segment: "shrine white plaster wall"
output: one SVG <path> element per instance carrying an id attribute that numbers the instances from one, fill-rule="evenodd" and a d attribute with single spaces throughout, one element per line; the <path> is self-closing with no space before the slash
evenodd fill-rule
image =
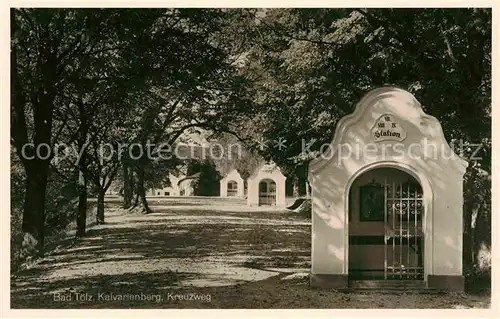
<path id="1" fill-rule="evenodd" d="M 468 163 L 454 153 L 445 139 L 439 121 L 434 117 L 424 113 L 420 104 L 409 92 L 395 87 L 381 87 L 368 92 L 357 105 L 353 113 L 342 118 L 338 123 L 333 140 L 326 155 L 313 160 L 309 166 L 309 179 L 312 189 L 312 274 L 348 274 L 348 203 L 347 196 L 351 183 L 362 173 L 378 167 L 393 167 L 406 172 L 414 177 L 422 186 L 424 199 L 424 259 L 425 279 L 429 274 L 438 275 L 462 275 L 462 234 L 463 176 Z M 392 127 L 381 129 L 376 125 L 387 116 L 392 120 L 387 122 Z"/>
<path id="2" fill-rule="evenodd" d="M 237 193 L 236 197 L 244 198 L 244 180 L 236 169 L 232 169 L 223 179 L 220 180 L 220 196 L 223 197 L 227 197 L 228 195 L 228 187 L 227 187 L 229 182 L 232 181 L 236 182 L 237 186 Z"/>
<path id="3" fill-rule="evenodd" d="M 276 184 L 276 206 L 280 206 L 282 207 L 286 206 L 286 177 L 282 174 L 281 170 L 278 166 L 273 163 L 260 166 L 253 175 L 248 178 L 247 183 L 248 190 L 247 193 L 247 204 L 251 206 L 255 206 L 259 205 L 259 183 L 264 180 L 268 179 L 274 181 Z"/>

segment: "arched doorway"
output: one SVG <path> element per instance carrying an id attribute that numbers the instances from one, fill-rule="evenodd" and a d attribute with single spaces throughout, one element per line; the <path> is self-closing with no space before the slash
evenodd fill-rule
<path id="1" fill-rule="evenodd" d="M 383 167 L 373 169 L 363 173 L 354 180 L 349 190 L 349 209 L 348 213 L 349 227 L 349 278 L 354 279 L 391 279 L 402 280 L 407 279 L 422 280 L 424 276 L 424 248 L 423 219 L 424 211 L 422 187 L 416 179 L 406 172 L 395 168 Z"/>
<path id="2" fill-rule="evenodd" d="M 238 192 L 238 185 L 236 181 L 229 181 L 227 184 L 227 196 L 229 197 L 233 197 L 237 196 Z"/>
<path id="3" fill-rule="evenodd" d="M 276 184 L 273 180 L 269 179 L 265 179 L 259 182 L 259 205 L 276 205 Z"/>

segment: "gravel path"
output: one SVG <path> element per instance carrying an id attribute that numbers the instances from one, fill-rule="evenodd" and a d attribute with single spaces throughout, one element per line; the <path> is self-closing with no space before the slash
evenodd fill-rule
<path id="1" fill-rule="evenodd" d="M 310 265 L 310 221 L 285 211 L 277 209 L 248 208 L 243 202 L 196 198 L 190 199 L 151 200 L 152 213 L 148 215 L 130 214 L 116 206 L 106 210 L 106 224 L 90 228 L 87 236 L 72 246 L 54 251 L 31 267 L 16 274 L 11 280 L 11 308 L 372 308 L 464 308 L 489 306 L 489 296 L 471 296 L 463 294 L 446 295 L 378 294 L 350 294 L 321 290 L 311 290 L 307 282 Z"/>

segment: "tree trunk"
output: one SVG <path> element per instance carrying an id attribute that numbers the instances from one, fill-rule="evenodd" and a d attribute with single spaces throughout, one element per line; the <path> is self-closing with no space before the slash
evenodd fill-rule
<path id="1" fill-rule="evenodd" d="M 85 236 L 86 232 L 87 207 L 87 180 L 84 175 L 82 171 L 80 171 L 78 190 L 79 200 L 77 214 L 77 229 L 76 236 L 81 237 Z"/>
<path id="2" fill-rule="evenodd" d="M 144 185 L 145 179 L 144 177 L 145 173 L 145 168 L 144 166 L 140 166 L 139 165 L 137 174 L 138 178 L 137 185 L 137 195 L 138 195 L 140 199 L 140 203 L 142 207 L 142 211 L 146 214 L 151 213 L 151 211 L 147 202 L 145 189 Z"/>
<path id="3" fill-rule="evenodd" d="M 136 192 L 134 202 L 132 206 L 130 207 L 133 208 L 137 207 L 137 206 L 139 202 L 139 194 L 137 193 Z"/>
<path id="4" fill-rule="evenodd" d="M 58 67 L 57 50 L 53 50 L 52 42 L 41 40 L 39 58 L 33 67 L 39 70 L 37 80 L 30 84 L 23 82 L 24 78 L 20 74 L 17 67 L 21 63 L 17 57 L 17 45 L 12 45 L 11 56 L 11 103 L 11 136 L 14 141 L 19 157 L 23 163 L 27 175 L 22 227 L 24 235 L 23 248 L 36 249 L 36 254 L 43 257 L 44 251 L 45 203 L 50 160 L 50 154 L 37 154 L 31 159 L 25 158 L 21 153 L 22 148 L 30 142 L 28 136 L 32 136 L 33 147 L 30 156 L 42 144 L 51 145 L 52 134 L 53 110 L 56 93 L 57 71 Z M 33 133 L 28 135 L 25 110 L 26 99 L 29 95 L 33 111 L 31 117 Z M 17 27 L 15 15 L 16 10 L 11 10 L 11 34 L 16 34 Z M 47 155 L 49 155 L 46 159 L 41 159 Z"/>
<path id="5" fill-rule="evenodd" d="M 298 185 L 298 195 L 301 196 L 307 195 L 305 196 L 309 197 L 309 192 L 308 187 L 307 176 L 308 174 L 306 165 L 301 165 L 297 168 L 296 172 L 296 176 Z"/>
<path id="6" fill-rule="evenodd" d="M 474 260 L 473 251 L 473 238 L 472 233 L 473 233 L 471 225 L 472 221 L 472 210 L 471 206 L 468 202 L 464 207 L 463 235 L 463 266 L 464 270 L 469 270 L 472 268 Z"/>
<path id="7" fill-rule="evenodd" d="M 483 245 L 487 246 L 488 248 L 489 244 L 487 238 L 488 231 L 486 227 L 487 223 L 484 212 L 479 205 L 479 209 L 477 211 L 477 217 L 475 223 L 475 228 L 473 229 L 472 236 L 473 239 L 471 247 L 473 258 L 473 264 L 480 269 L 480 261 L 478 257 Z"/>
<path id="8" fill-rule="evenodd" d="M 299 191 L 298 180 L 297 176 L 293 176 L 293 197 L 298 197 L 300 196 Z"/>
<path id="9" fill-rule="evenodd" d="M 123 197 L 124 201 L 123 206 L 124 209 L 130 208 L 132 204 L 132 199 L 133 195 L 132 190 L 132 176 L 131 176 L 129 167 L 125 165 L 123 165 L 123 174 L 124 186 Z"/>
<path id="10" fill-rule="evenodd" d="M 474 180 L 476 177 L 476 172 L 474 168 L 471 168 L 470 175 L 466 173 L 465 179 L 466 179 L 464 187 L 464 198 L 463 221 L 463 267 L 464 271 L 468 271 L 473 268 L 474 260 L 473 240 L 472 217 L 474 209 Z"/>
<path id="11" fill-rule="evenodd" d="M 44 237 L 45 215 L 45 202 L 48 174 L 48 166 L 43 163 L 33 163 L 31 168 L 26 170 L 27 180 L 25 196 L 22 229 L 24 234 L 23 249 L 33 252 L 42 257 L 44 253 Z"/>
<path id="12" fill-rule="evenodd" d="M 299 173 L 297 177 L 298 188 L 298 192 L 299 196 L 301 196 L 305 195 L 307 191 L 306 190 L 306 182 L 302 175 Z"/>
<path id="13" fill-rule="evenodd" d="M 96 218 L 96 222 L 99 226 L 99 224 L 103 224 L 105 223 L 104 208 L 104 202 L 105 192 L 101 187 L 98 192 L 97 209 Z"/>
<path id="14" fill-rule="evenodd" d="M 484 180 L 485 177 L 477 177 L 481 179 L 478 189 L 474 192 L 478 195 L 476 199 L 477 206 L 475 210 L 477 214 L 475 221 L 475 226 L 472 232 L 473 244 L 472 242 L 473 257 L 474 255 L 473 263 L 481 271 L 487 270 L 482 267 L 489 266 L 483 262 L 487 260 L 482 260 L 480 253 L 482 249 L 488 249 L 491 253 L 491 183 Z"/>
<path id="15" fill-rule="evenodd" d="M 86 230 L 87 208 L 87 179 L 85 173 L 87 172 L 86 161 L 86 154 L 84 151 L 78 163 L 79 169 L 78 192 L 79 200 L 77 216 L 77 231 L 76 236 L 81 237 L 85 236 Z M 88 131 L 87 118 L 83 105 L 82 98 L 80 98 L 80 102 L 78 106 L 80 114 L 81 122 L 79 132 L 80 130 L 80 134 L 78 142 L 79 149 L 83 149 L 86 141 Z"/>

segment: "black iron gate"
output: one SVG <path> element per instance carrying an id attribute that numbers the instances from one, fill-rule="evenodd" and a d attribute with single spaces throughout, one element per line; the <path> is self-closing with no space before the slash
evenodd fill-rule
<path id="1" fill-rule="evenodd" d="M 259 205 L 275 205 L 276 203 L 276 184 L 274 181 L 270 180 L 264 180 L 259 183 Z"/>
<path id="2" fill-rule="evenodd" d="M 231 181 L 227 183 L 227 196 L 229 197 L 233 197 L 237 196 L 238 192 L 238 186 L 237 182 L 233 181 Z"/>
<path id="3" fill-rule="evenodd" d="M 423 230 L 422 226 L 424 209 L 422 187 L 417 183 L 413 182 L 399 183 L 388 183 L 386 179 L 384 190 L 385 207 L 384 220 L 385 229 L 384 240 L 384 279 L 423 279 L 424 268 L 423 265 Z"/>

